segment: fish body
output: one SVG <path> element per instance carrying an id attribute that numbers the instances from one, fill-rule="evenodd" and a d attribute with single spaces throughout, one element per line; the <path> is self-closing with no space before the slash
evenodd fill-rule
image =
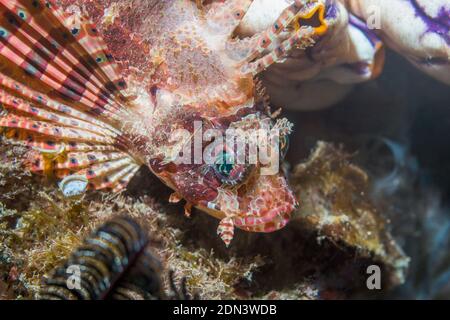
<path id="1" fill-rule="evenodd" d="M 220 219 L 218 233 L 227 245 L 232 241 L 235 227 L 252 232 L 270 232 L 278 230 L 286 225 L 297 202 L 280 170 L 267 173 L 266 163 L 259 159 L 239 162 L 235 142 L 220 138 L 230 131 L 237 132 L 249 142 L 250 133 L 264 130 L 275 143 L 262 145 L 268 150 L 266 160 L 278 161 L 280 154 L 284 154 L 291 125 L 284 119 L 275 120 L 270 110 L 268 98 L 255 76 L 272 64 L 281 61 L 293 47 L 308 48 L 326 31 L 327 27 L 323 21 L 324 5 L 317 0 L 297 0 L 285 10 L 270 28 L 250 38 L 238 39 L 232 35 L 253 1 L 249 0 L 217 1 L 204 6 L 203 2 L 186 0 L 152 1 L 149 16 L 148 32 L 145 39 L 151 46 L 152 71 L 145 82 L 125 79 L 96 26 L 80 14 L 72 14 L 59 8 L 51 1 L 27 0 L 0 0 L 0 100 L 3 108 L 0 125 L 8 137 L 25 143 L 32 148 L 26 161 L 32 171 L 61 179 L 68 195 L 78 195 L 77 187 L 118 192 L 125 187 L 140 167 L 145 165 L 174 191 L 171 201 L 187 200 L 186 213 L 194 206 Z M 320 23 L 315 26 L 301 26 L 299 21 L 316 16 Z M 249 143 L 243 150 L 250 156 Z M 263 147 L 258 144 L 253 154 Z M 205 154 L 209 155 L 210 161 L 205 161 Z M 195 154 L 204 156 L 199 161 Z"/>

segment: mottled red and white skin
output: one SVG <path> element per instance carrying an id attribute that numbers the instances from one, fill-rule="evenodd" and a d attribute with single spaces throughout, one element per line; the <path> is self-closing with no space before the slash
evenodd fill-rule
<path id="1" fill-rule="evenodd" d="M 180 164 L 177 159 L 186 142 L 173 140 L 173 134 L 181 129 L 187 130 L 191 136 L 197 135 L 196 122 L 202 123 L 204 131 L 214 129 L 224 133 L 228 128 L 252 129 L 275 128 L 280 132 L 284 146 L 291 127 L 286 120 L 275 120 L 264 90 L 254 78 L 257 74 L 284 58 L 294 47 L 306 49 L 328 30 L 323 17 L 325 10 L 323 3 L 316 0 L 297 0 L 280 13 L 278 19 L 266 29 L 248 38 L 234 37 L 235 31 L 253 1 L 249 0 L 206 1 L 174 0 L 154 1 L 59 1 L 60 9 L 52 1 L 29 0 L 0 0 L 0 99 L 3 109 L 0 119 L 0 125 L 8 137 L 21 141 L 31 147 L 27 163 L 32 171 L 61 179 L 60 187 L 65 195 L 77 195 L 86 188 L 116 192 L 123 190 L 140 166 L 146 165 L 166 184 L 174 190 L 171 201 L 187 200 L 186 213 L 194 206 L 220 219 L 218 233 L 227 246 L 232 241 L 235 227 L 252 232 L 272 232 L 284 227 L 297 203 L 282 172 L 263 176 L 260 161 L 251 165 L 229 163 L 225 168 L 219 163 Z M 233 150 L 233 146 L 221 145 L 218 151 L 218 161 Z M 209 144 L 203 143 L 200 148 L 205 149 Z"/>
<path id="2" fill-rule="evenodd" d="M 331 106 L 346 96 L 351 90 L 354 84 L 371 80 L 380 74 L 384 65 L 384 44 L 400 53 L 417 67 L 433 77 L 450 85 L 450 2 L 445 0 L 324 0 L 327 10 L 324 18 L 330 29 L 317 45 L 306 51 L 293 51 L 285 63 L 273 66 L 264 74 L 263 79 L 273 102 L 295 110 L 317 110 Z M 274 20 L 277 13 L 289 4 L 290 0 L 256 0 L 239 27 L 239 31 L 246 35 L 251 35 L 263 29 Z"/>

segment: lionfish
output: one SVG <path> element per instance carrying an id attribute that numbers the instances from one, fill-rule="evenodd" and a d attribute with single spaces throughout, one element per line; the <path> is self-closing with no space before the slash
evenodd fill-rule
<path id="1" fill-rule="evenodd" d="M 155 175 L 174 191 L 171 202 L 186 200 L 186 215 L 193 206 L 219 219 L 218 234 L 228 247 L 233 238 L 235 227 L 251 232 L 272 232 L 285 227 L 297 203 L 282 172 L 270 175 L 261 174 L 262 163 L 248 165 L 222 161 L 233 153 L 233 147 L 223 144 L 217 155 L 217 163 L 180 163 L 175 160 L 187 141 L 175 142 L 171 138 L 175 131 L 183 129 L 195 134 L 194 122 L 201 122 L 204 130 L 213 129 L 223 132 L 230 128 L 257 129 L 267 125 L 280 129 L 281 154 L 285 153 L 290 126 L 286 120 L 279 119 L 272 113 L 264 90 L 255 77 L 272 64 L 281 61 L 294 47 L 307 49 L 328 29 L 324 19 L 324 3 L 318 0 L 295 0 L 268 30 L 247 38 L 237 38 L 234 33 L 253 0 L 210 1 L 206 3 L 188 0 L 152 1 L 151 6 L 154 30 L 150 31 L 153 37 L 151 54 L 154 62 L 151 85 L 125 78 L 103 39 L 98 28 L 81 14 L 74 14 L 60 8 L 52 1 L 32 0 L 0 0 L 0 98 L 3 111 L 0 117 L 0 125 L 7 137 L 24 143 L 31 148 L 25 162 L 31 171 L 61 180 L 64 192 L 70 195 L 89 189 L 117 192 L 123 190 L 141 166 L 148 166 Z M 202 142 L 202 150 L 210 144 Z M 304 22 L 312 19 L 316 22 L 309 24 Z"/>

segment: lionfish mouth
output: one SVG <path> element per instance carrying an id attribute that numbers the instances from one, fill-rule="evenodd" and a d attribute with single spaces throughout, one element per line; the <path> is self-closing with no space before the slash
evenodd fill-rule
<path id="1" fill-rule="evenodd" d="M 238 228 L 250 232 L 269 233 L 277 231 L 285 227 L 288 223 L 294 210 L 298 204 L 284 177 L 280 176 L 262 176 L 253 182 L 245 185 L 237 190 L 237 197 L 239 205 L 239 212 L 230 214 L 223 207 L 228 205 L 228 203 L 217 204 L 210 203 L 198 206 L 200 209 L 221 220 L 229 219 L 229 223 Z"/>
<path id="2" fill-rule="evenodd" d="M 269 210 L 267 213 L 261 216 L 248 216 L 244 218 L 237 218 L 234 220 L 236 227 L 246 231 L 253 232 L 258 232 L 269 233 L 277 231 L 285 227 L 289 221 L 291 217 L 291 212 L 294 210 L 295 206 L 291 204 L 286 204 L 286 205 Z"/>
<path id="3" fill-rule="evenodd" d="M 290 219 L 292 211 L 296 208 L 297 202 L 284 177 L 280 176 L 261 176 L 255 183 L 250 192 L 244 195 L 241 200 L 241 207 L 245 210 L 242 210 L 240 215 L 234 219 L 235 226 L 243 230 L 251 232 L 257 232 L 270 233 L 281 229 L 286 226 Z"/>

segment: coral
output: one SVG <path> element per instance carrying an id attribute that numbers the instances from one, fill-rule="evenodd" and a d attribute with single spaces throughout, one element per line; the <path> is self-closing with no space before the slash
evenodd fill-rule
<path id="1" fill-rule="evenodd" d="M 37 179 L 31 175 L 31 173 L 24 169 L 24 165 L 22 160 L 27 150 L 22 144 L 11 141 L 0 135 L 0 202 L 10 207 L 15 207 L 20 209 L 24 208 L 34 196 L 34 191 L 31 183 Z"/>
<path id="2" fill-rule="evenodd" d="M 409 263 L 409 259 L 395 242 L 390 233 L 386 217 L 375 207 L 370 199 L 369 179 L 366 173 L 359 167 L 351 163 L 351 156 L 340 149 L 320 141 L 317 147 L 306 162 L 295 167 L 292 176 L 292 181 L 299 199 L 303 199 L 301 207 L 295 219 L 318 233 L 318 240 L 326 239 L 334 242 L 339 246 L 354 248 L 358 256 L 367 258 L 384 266 L 388 274 L 386 285 L 395 286 L 404 283 Z"/>
<path id="3" fill-rule="evenodd" d="M 350 269 L 364 278 L 364 273 L 358 273 L 362 266 L 372 263 L 374 259 L 363 254 L 363 249 L 354 251 L 327 238 L 318 243 L 316 231 L 306 220 L 298 219 L 292 223 L 282 232 L 267 236 L 238 232 L 236 242 L 229 250 L 225 250 L 218 240 L 207 232 L 214 220 L 194 212 L 192 219 L 187 220 L 182 216 L 183 206 L 166 206 L 163 199 L 171 193 L 151 179 L 148 172 L 142 171 L 132 184 L 128 193 L 112 196 L 98 192 L 79 200 L 66 200 L 59 191 L 51 187 L 40 191 L 27 210 L 23 211 L 5 209 L 3 215 L 10 218 L 8 225 L 2 221 L 0 235 L 2 256 L 5 257 L 1 270 L 4 278 L 9 278 L 8 286 L 14 290 L 12 297 L 35 297 L 41 285 L 43 277 L 47 277 L 52 269 L 64 261 L 73 249 L 81 243 L 82 238 L 110 217 L 124 212 L 144 225 L 154 242 L 155 250 L 162 260 L 166 268 L 174 270 L 175 282 L 179 282 L 185 276 L 187 280 L 187 286 L 194 292 L 198 292 L 203 299 L 261 298 L 266 299 L 312 299 L 332 297 L 344 297 L 353 292 L 360 292 L 357 287 L 365 285 L 364 280 L 356 281 L 354 277 L 347 278 Z M 298 248 L 289 255 L 283 254 L 285 245 Z M 340 289 L 354 282 L 360 284 L 345 292 Z M 149 194 L 159 194 L 162 199 L 156 200 Z M 8 276 L 13 269 L 17 276 L 13 279 Z M 163 275 L 167 288 L 169 282 L 168 275 Z M 38 183 L 32 187 L 42 189 Z M 336 263 L 342 268 L 333 268 Z M 336 284 L 336 279 L 342 279 Z"/>

